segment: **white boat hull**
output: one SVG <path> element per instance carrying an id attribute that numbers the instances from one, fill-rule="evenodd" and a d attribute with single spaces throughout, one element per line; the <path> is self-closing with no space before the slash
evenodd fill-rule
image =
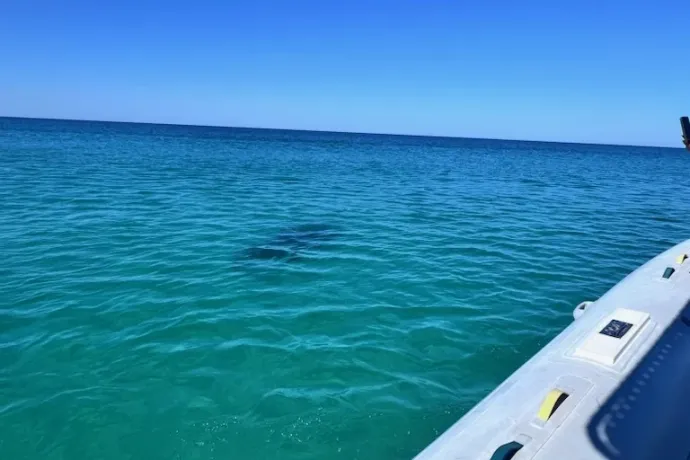
<path id="1" fill-rule="evenodd" d="M 498 458 L 502 455 L 511 460 L 593 460 L 606 458 L 594 446 L 588 435 L 587 426 L 591 418 L 646 354 L 690 299 L 690 257 L 690 239 L 659 255 L 629 275 L 595 302 L 576 308 L 574 315 L 578 318 L 497 388 L 416 457 L 420 460 L 460 459 L 473 460 Z"/>

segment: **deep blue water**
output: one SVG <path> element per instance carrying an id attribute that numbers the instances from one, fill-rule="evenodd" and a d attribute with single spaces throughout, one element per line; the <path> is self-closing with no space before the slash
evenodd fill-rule
<path id="1" fill-rule="evenodd" d="M 581 300 L 596 299 L 631 270 L 669 246 L 688 237 L 690 155 L 679 149 L 624 147 L 526 142 L 0 118 L 0 459 L 407 459 L 423 448 L 569 323 L 572 310 Z"/>

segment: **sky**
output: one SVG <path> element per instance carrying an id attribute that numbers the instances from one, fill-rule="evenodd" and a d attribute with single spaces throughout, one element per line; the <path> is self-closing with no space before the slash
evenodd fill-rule
<path id="1" fill-rule="evenodd" d="M 514 139 L 668 146 L 680 146 L 679 116 L 690 113 L 690 5 L 687 0 L 627 1 L 612 0 L 538 1 L 353 0 L 139 1 L 4 0 L 0 8 L 0 116 L 82 119 Z"/>

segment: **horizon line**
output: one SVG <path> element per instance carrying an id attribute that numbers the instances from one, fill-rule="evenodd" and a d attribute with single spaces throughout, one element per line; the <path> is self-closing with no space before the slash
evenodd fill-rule
<path id="1" fill-rule="evenodd" d="M 69 118 L 36 117 L 0 115 L 0 119 L 4 118 L 9 119 L 34 120 L 80 122 L 110 123 L 152 125 L 183 127 L 212 128 L 236 129 L 266 130 L 300 132 L 310 132 L 332 134 L 347 134 L 381 136 L 412 137 L 422 137 L 444 139 L 457 139 L 514 142 L 529 142 L 553 144 L 600 146 L 647 148 L 678 149 L 683 149 L 683 147 L 678 147 L 651 145 L 641 145 L 585 142 L 565 141 L 532 140 L 526 139 L 511 139 L 489 138 L 444 135 L 387 133 L 373 132 L 338 131 L 311 129 L 281 128 L 246 126 L 238 126 L 172 123 L 135 121 L 86 119 Z"/>

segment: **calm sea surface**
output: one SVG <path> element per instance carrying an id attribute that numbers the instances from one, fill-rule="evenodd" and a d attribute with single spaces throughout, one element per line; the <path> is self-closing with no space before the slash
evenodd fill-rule
<path id="1" fill-rule="evenodd" d="M 0 119 L 0 458 L 9 460 L 176 459 L 394 459 L 411 458 L 572 321 L 571 311 L 581 300 L 596 299 L 631 270 L 674 243 L 690 237 L 690 154 L 673 149 L 109 123 Z"/>

